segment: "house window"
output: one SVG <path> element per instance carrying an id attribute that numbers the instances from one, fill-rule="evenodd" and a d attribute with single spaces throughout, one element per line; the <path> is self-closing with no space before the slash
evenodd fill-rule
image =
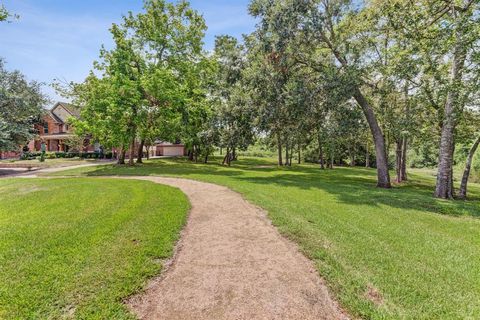
<path id="1" fill-rule="evenodd" d="M 48 134 L 49 132 L 48 123 L 44 123 L 43 127 L 44 133 L 44 134 Z"/>
<path id="2" fill-rule="evenodd" d="M 59 133 L 62 133 L 63 131 L 63 125 L 61 124 L 59 124 Z"/>

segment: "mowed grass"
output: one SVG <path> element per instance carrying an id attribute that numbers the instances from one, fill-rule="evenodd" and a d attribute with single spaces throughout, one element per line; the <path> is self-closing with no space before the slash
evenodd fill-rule
<path id="1" fill-rule="evenodd" d="M 0 164 L 8 164 L 12 163 L 17 164 L 37 166 L 44 168 L 62 167 L 88 164 L 101 163 L 103 162 L 95 159 L 68 158 L 58 158 L 54 159 L 45 159 L 44 163 L 37 160 L 18 160 L 14 159 L 0 160 Z"/>
<path id="2" fill-rule="evenodd" d="M 158 175 L 177 176 L 222 184 L 241 193 L 250 201 L 268 210 L 270 218 L 282 233 L 299 244 L 304 253 L 314 261 L 319 272 L 326 280 L 332 291 L 341 304 L 351 315 L 368 319 L 480 319 L 480 206 L 480 187 L 474 184 L 470 186 L 471 201 L 443 201 L 432 198 L 434 177 L 422 173 L 412 174 L 410 182 L 389 190 L 376 189 L 375 184 L 375 170 L 360 168 L 339 168 L 322 171 L 315 165 L 303 165 L 290 168 L 277 168 L 272 160 L 248 159 L 237 162 L 230 168 L 220 166 L 218 160 L 210 164 L 192 164 L 184 160 L 156 160 L 134 168 L 111 166 L 80 169 L 57 174 L 86 175 Z"/>
<path id="3" fill-rule="evenodd" d="M 16 179 L 0 180 L 0 319 L 57 319 L 66 318 L 89 319 L 129 319 L 134 318 L 125 307 L 123 299 L 143 288 L 147 279 L 159 273 L 162 267 L 162 260 L 171 256 L 175 242 L 186 219 L 189 204 L 185 196 L 177 189 L 148 182 L 97 178 L 82 178 L 78 179 Z"/>

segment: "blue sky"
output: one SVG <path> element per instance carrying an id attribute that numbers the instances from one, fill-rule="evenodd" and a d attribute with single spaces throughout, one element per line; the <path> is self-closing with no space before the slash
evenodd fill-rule
<path id="1" fill-rule="evenodd" d="M 142 10 L 142 0 L 0 0 L 8 10 L 19 15 L 20 19 L 12 22 L 0 24 L 0 56 L 6 60 L 8 69 L 17 69 L 24 73 L 29 79 L 50 83 L 55 79 L 80 82 L 84 79 L 98 55 L 101 44 L 111 47 L 111 42 L 108 29 L 113 22 L 119 22 L 122 15 L 129 11 L 138 12 Z M 255 21 L 248 15 L 247 8 L 249 0 L 191 0 L 191 6 L 203 14 L 209 28 L 206 35 L 205 44 L 206 49 L 212 49 L 215 35 L 222 34 L 227 34 L 239 37 L 244 33 L 248 33 L 254 30 Z M 66 100 L 59 97 L 51 87 L 45 85 L 44 90 L 53 100 Z"/>

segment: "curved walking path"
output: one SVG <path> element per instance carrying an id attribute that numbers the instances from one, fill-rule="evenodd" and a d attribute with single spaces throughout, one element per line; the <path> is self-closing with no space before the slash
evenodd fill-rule
<path id="1" fill-rule="evenodd" d="M 177 187 L 187 195 L 192 205 L 188 221 L 172 262 L 157 279 L 153 280 L 144 293 L 133 297 L 128 301 L 129 307 L 142 319 L 286 319 L 347 319 L 329 294 L 325 285 L 311 262 L 300 253 L 295 245 L 281 236 L 267 218 L 264 211 L 246 201 L 238 194 L 225 187 L 212 184 L 183 179 L 156 177 L 127 177 L 131 179 L 146 180 Z"/>

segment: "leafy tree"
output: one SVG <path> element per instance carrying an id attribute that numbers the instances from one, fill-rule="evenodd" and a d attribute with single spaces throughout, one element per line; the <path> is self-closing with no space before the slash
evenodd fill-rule
<path id="1" fill-rule="evenodd" d="M 0 22 L 3 21 L 4 21 L 8 18 L 9 14 L 5 7 L 2 5 L 0 5 Z"/>
<path id="2" fill-rule="evenodd" d="M 364 42 L 358 42 L 358 34 L 350 32 L 357 21 L 352 18 L 356 16 L 355 3 L 348 1 L 273 1 L 257 0 L 252 2 L 250 10 L 254 16 L 262 19 L 260 25 L 264 33 L 275 35 L 274 49 L 284 54 L 280 59 L 285 62 L 292 59 L 316 72 L 321 72 L 332 65 L 332 59 L 336 60 L 334 65 L 340 78 L 349 79 L 349 84 L 351 95 L 362 109 L 370 127 L 376 150 L 377 174 L 378 179 L 377 186 L 385 188 L 390 188 L 390 180 L 388 168 L 385 140 L 374 109 L 369 100 L 364 94 L 363 88 L 368 81 L 368 71 L 365 60 L 360 59 L 362 53 L 371 48 L 364 47 Z"/>
<path id="3" fill-rule="evenodd" d="M 276 35 L 266 32 L 260 28 L 247 38 L 246 44 L 248 51 L 248 66 L 244 73 L 244 79 L 249 91 L 252 102 L 257 108 L 257 125 L 259 130 L 268 134 L 271 138 L 276 140 L 278 155 L 278 165 L 284 165 L 283 148 L 285 145 L 286 155 L 285 164 L 289 164 L 288 153 L 288 134 L 289 128 L 293 120 L 290 116 L 290 107 L 293 105 L 288 103 L 289 90 L 288 89 L 288 82 L 292 79 L 293 73 L 288 67 L 291 62 L 284 53 L 279 50 L 278 51 L 272 46 L 276 40 Z"/>
<path id="4" fill-rule="evenodd" d="M 3 61 L 0 59 L 0 150 L 5 151 L 18 150 L 36 135 L 33 129 L 33 125 L 40 120 L 45 111 L 43 107 L 48 101 L 47 97 L 41 91 L 41 83 L 34 81 L 28 81 L 25 76 L 18 71 L 9 72 L 5 69 Z"/>
<path id="5" fill-rule="evenodd" d="M 253 105 L 248 96 L 248 89 L 245 84 L 244 79 L 244 72 L 246 67 L 245 50 L 243 46 L 239 44 L 235 38 L 228 36 L 220 36 L 216 38 L 215 47 L 215 59 L 218 67 L 217 68 L 212 94 L 216 106 L 215 111 L 215 124 L 218 129 L 218 134 L 219 144 L 221 148 L 226 148 L 226 153 L 223 163 L 230 165 L 231 161 L 236 159 L 236 150 L 246 150 L 248 146 L 252 144 L 254 137 L 253 129 L 254 113 Z"/>
<path id="6" fill-rule="evenodd" d="M 198 107 L 205 96 L 201 88 L 203 82 L 201 74 L 208 65 L 203 56 L 202 48 L 205 25 L 203 18 L 184 1 L 174 4 L 159 0 L 145 0 L 144 5 L 145 12 L 135 15 L 131 13 L 125 17 L 122 24 L 112 26 L 111 31 L 116 47 L 111 50 L 101 49 L 100 62 L 95 63 L 96 70 L 102 74 L 98 78 L 93 72 L 83 84 L 76 86 L 77 102 L 83 106 L 82 119 L 75 127 L 83 132 L 90 132 L 103 144 L 120 148 L 123 152 L 118 162 L 123 163 L 125 150 L 130 149 L 129 165 L 133 165 L 135 148 L 138 147 L 138 162 L 142 162 L 143 148 L 145 144 L 151 144 L 157 135 L 169 133 L 164 127 L 178 125 L 179 114 L 185 114 L 187 109 Z"/>
<path id="7" fill-rule="evenodd" d="M 155 0 L 149 0 L 144 3 L 145 12 L 137 15 L 130 14 L 125 19 L 125 27 L 132 30 L 133 34 L 132 38 L 138 51 L 143 58 L 145 66 L 141 69 L 142 89 L 143 97 L 147 103 L 144 109 L 142 119 L 140 150 L 143 149 L 145 138 L 155 131 L 158 124 L 152 119 L 158 119 L 172 115 L 172 111 L 179 111 L 179 108 L 188 108 L 187 103 L 193 103 L 195 99 L 203 95 L 198 92 L 202 83 L 200 74 L 208 64 L 202 50 L 204 34 L 206 27 L 203 17 L 194 10 L 190 8 L 188 2 L 182 1 L 176 4 Z M 141 152 L 139 152 L 139 162 L 141 162 Z"/>
<path id="8" fill-rule="evenodd" d="M 135 51 L 131 40 L 127 38 L 127 31 L 114 23 L 110 30 L 115 43 L 115 48 L 111 50 L 101 49 L 100 62 L 95 62 L 95 67 L 101 74 L 101 79 L 92 72 L 84 83 L 74 86 L 74 94 L 76 98 L 76 104 L 82 106 L 82 119 L 73 123 L 77 133 L 81 135 L 91 133 L 94 138 L 107 147 L 115 147 L 120 150 L 119 163 L 124 163 L 126 150 L 130 149 L 129 163 L 133 165 L 133 155 L 137 133 L 137 128 L 139 120 L 139 107 L 143 105 L 140 83 L 140 73 L 138 65 L 141 60 Z"/>
<path id="9" fill-rule="evenodd" d="M 0 2 L 0 22 L 5 22 L 3 21 L 10 22 L 12 21 L 10 20 L 9 19 L 9 18 L 18 19 L 19 17 L 19 15 L 15 14 L 13 14 L 7 10 L 5 6 Z"/>
<path id="10" fill-rule="evenodd" d="M 465 0 L 453 1 L 410 1 L 399 0 L 386 3 L 378 1 L 375 4 L 381 7 L 390 24 L 396 26 L 395 30 L 398 35 L 405 38 L 414 49 L 411 60 L 415 60 L 420 67 L 419 74 L 415 80 L 419 80 L 420 91 L 437 111 L 440 131 L 440 142 L 438 168 L 435 196 L 441 198 L 453 198 L 454 194 L 453 183 L 453 171 L 456 128 L 461 117 L 473 94 L 478 90 L 475 86 L 475 79 L 478 75 L 478 56 L 477 49 L 480 37 L 479 18 L 479 12 L 480 6 L 478 1 Z M 409 17 L 404 19 L 399 17 Z"/>

